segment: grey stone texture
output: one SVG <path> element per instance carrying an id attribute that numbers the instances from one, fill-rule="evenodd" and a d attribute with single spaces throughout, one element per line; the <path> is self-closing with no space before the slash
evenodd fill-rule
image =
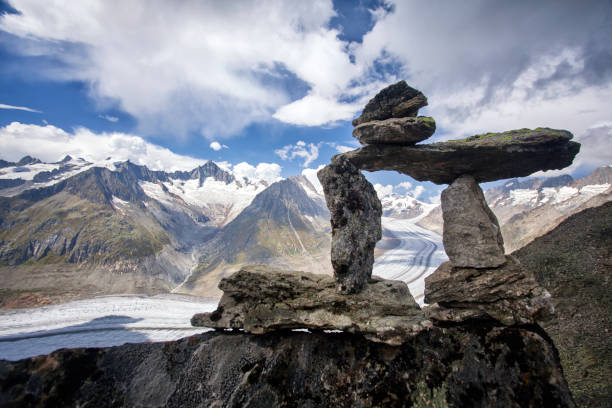
<path id="1" fill-rule="evenodd" d="M 453 266 L 458 267 L 491 268 L 499 266 L 506 262 L 504 254 L 503 240 L 497 218 L 487 205 L 483 192 L 472 176 L 461 176 L 441 193 L 441 204 L 443 219 L 443 240 L 444 248 Z"/>
<path id="2" fill-rule="evenodd" d="M 242 329 L 252 333 L 260 334 L 282 329 L 294 329 L 301 328 L 321 330 L 339 330 L 352 333 L 361 333 L 370 340 L 395 345 L 399 345 L 423 330 L 432 326 L 410 294 L 405 282 L 371 278 L 358 294 L 347 295 L 338 293 L 333 277 L 302 272 L 275 270 L 260 264 L 243 268 L 229 277 L 221 280 L 219 287 L 224 293 L 215 312 L 196 314 L 192 319 L 192 325 L 217 328 Z"/>
<path id="3" fill-rule="evenodd" d="M 324 190 L 327 205 L 331 215 L 332 238 L 331 251 L 331 260 L 339 291 L 343 293 L 356 293 L 360 291 L 371 276 L 374 259 L 374 250 L 376 243 L 382 236 L 381 224 L 382 206 L 371 183 L 368 182 L 358 169 L 342 156 L 336 156 L 330 164 L 319 171 L 318 176 Z"/>
<path id="4" fill-rule="evenodd" d="M 361 115 L 352 121 L 353 127 L 363 123 L 375 120 L 383 120 L 391 118 L 412 117 L 416 116 L 420 108 L 427 105 L 427 98 L 419 91 L 409 86 L 403 80 L 395 84 L 389 86 L 380 91 L 375 97 L 368 102 L 363 110 Z"/>
<path id="5" fill-rule="evenodd" d="M 478 183 L 517 177 L 524 177 L 540 170 L 562 169 L 570 165 L 580 149 L 580 144 L 572 141 L 572 135 L 569 131 L 544 128 L 539 128 L 534 130 L 522 129 L 499 133 L 472 136 L 465 139 L 412 146 L 382 145 L 371 145 L 341 154 L 358 169 L 367 171 L 390 170 L 408 175 L 420 181 L 431 181 L 437 184 L 450 184 L 457 178 L 466 174 L 472 175 Z"/>
<path id="6" fill-rule="evenodd" d="M 436 128 L 434 119 L 428 117 L 421 116 L 417 117 L 393 118 L 383 120 L 377 120 L 363 123 L 354 128 L 352 135 L 363 145 L 378 144 L 405 145 L 413 145 L 430 137 L 434 133 Z"/>
<path id="7" fill-rule="evenodd" d="M 520 263 L 515 257 L 507 256 L 507 263 L 497 268 L 480 269 L 455 267 L 449 262 L 445 262 L 431 275 L 425 279 L 425 302 L 431 305 L 425 308 L 426 316 L 433 320 L 459 322 L 471 319 L 491 318 L 505 325 L 524 324 L 533 324 L 548 317 L 554 312 L 549 292 L 538 284 L 533 274 L 521 267 Z"/>

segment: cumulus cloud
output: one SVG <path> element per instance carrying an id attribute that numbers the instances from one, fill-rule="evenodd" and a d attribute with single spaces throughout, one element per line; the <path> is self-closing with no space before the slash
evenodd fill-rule
<path id="1" fill-rule="evenodd" d="M 282 179 L 280 175 L 282 168 L 281 166 L 275 163 L 259 163 L 256 167 L 246 162 L 242 162 L 232 167 L 232 173 L 239 179 L 246 178 L 252 180 L 262 180 L 271 183 Z"/>
<path id="2" fill-rule="evenodd" d="M 17 106 L 5 104 L 0 104 L 0 109 L 17 110 L 25 111 L 35 113 L 41 113 L 41 111 L 26 107 L 22 106 Z"/>
<path id="3" fill-rule="evenodd" d="M 344 153 L 355 149 L 355 147 L 353 147 L 342 145 L 335 145 L 334 148 L 340 153 Z"/>
<path id="4" fill-rule="evenodd" d="M 393 186 L 389 184 L 390 185 L 384 185 L 377 183 L 373 185 L 375 190 L 376 191 L 379 198 L 383 198 L 383 197 L 391 195 L 393 192 Z"/>
<path id="5" fill-rule="evenodd" d="M 4 159 L 14 161 L 26 155 L 30 155 L 39 158 L 44 161 L 51 162 L 57 161 L 67 155 L 83 158 L 89 161 L 98 162 L 105 160 L 109 155 L 113 160 L 120 161 L 129 160 L 140 165 L 145 165 L 151 169 L 172 171 L 179 170 L 190 170 L 205 163 L 206 160 L 191 157 L 174 153 L 168 149 L 150 143 L 138 136 L 118 132 L 108 133 L 95 133 L 85 128 L 78 128 L 71 132 L 67 132 L 60 128 L 50 125 L 42 126 L 13 122 L 8 125 L 0 128 L 0 149 Z"/>
<path id="6" fill-rule="evenodd" d="M 417 185 L 411 193 L 412 197 L 413 197 L 416 199 L 418 199 L 425 191 L 425 187 L 424 187 L 421 185 Z"/>
<path id="7" fill-rule="evenodd" d="M 412 183 L 408 181 L 405 181 L 400 183 L 395 187 L 401 189 L 408 191 L 412 188 Z"/>
<path id="8" fill-rule="evenodd" d="M 304 159 L 302 166 L 305 167 L 309 166 L 312 162 L 318 158 L 319 154 L 319 145 L 315 145 L 314 143 L 306 143 L 300 140 L 294 145 L 287 145 L 280 149 L 276 149 L 275 152 L 282 160 L 291 160 L 297 157 Z"/>
<path id="9" fill-rule="evenodd" d="M 212 150 L 217 151 L 218 151 L 224 148 L 229 148 L 227 145 L 219 143 L 220 142 L 214 141 L 212 142 L 211 142 L 209 146 Z"/>
<path id="10" fill-rule="evenodd" d="M 580 134 L 595 122 L 609 117 L 609 101 L 612 95 L 612 42 L 612 26 L 608 22 L 612 7 L 609 2 L 598 2 L 586 7 L 570 0 L 554 1 L 544 0 L 535 5 L 529 2 L 493 2 L 489 1 L 449 2 L 442 7 L 436 2 L 391 1 L 393 12 L 378 10 L 376 26 L 363 38 L 363 46 L 354 48 L 357 65 L 367 66 L 386 53 L 401 75 L 427 95 L 429 100 L 428 113 L 435 117 L 439 128 L 447 132 L 437 138 L 447 138 L 485 131 L 505 130 L 520 127 L 550 126 L 567 128 Z M 417 8 L 420 18 L 413 18 Z M 410 42 L 406 38 L 421 39 Z"/>
<path id="11" fill-rule="evenodd" d="M 91 85 L 91 96 L 101 105 L 113 104 L 137 118 L 141 130 L 179 135 L 198 132 L 212 140 L 233 135 L 252 123 L 275 119 L 302 126 L 320 126 L 350 119 L 382 87 L 402 78 L 428 95 L 430 105 L 423 111 L 436 119 L 439 131 L 434 140 L 513 128 L 545 126 L 569 129 L 580 137 L 595 123 L 609 119 L 612 79 L 612 26 L 609 22 L 612 5 L 606 1 L 584 4 L 571 0 L 542 0 L 537 2 L 511 1 L 429 2 L 386 0 L 384 6 L 372 11 L 373 25 L 360 42 L 347 43 L 329 23 L 336 13 L 331 0 L 283 1 L 181 2 L 181 7 L 165 1 L 131 2 L 95 0 L 84 2 L 57 0 L 49 8 L 34 0 L 12 0 L 11 5 L 21 13 L 0 15 L 0 29 L 12 34 L 20 42 L 11 48 L 28 55 L 50 56 L 61 62 L 61 70 L 42 63 L 30 68 L 54 79 L 83 81 Z M 301 153 L 307 167 L 312 152 Z"/>
<path id="12" fill-rule="evenodd" d="M 0 128 L 0 149 L 3 160 L 16 161 L 27 154 L 47 162 L 54 162 L 61 159 L 67 155 L 77 158 L 83 158 L 92 162 L 101 162 L 110 156 L 113 161 L 123 161 L 127 160 L 154 170 L 174 171 L 179 170 L 190 170 L 207 162 L 207 160 L 177 154 L 166 148 L 149 143 L 139 136 L 117 132 L 109 133 L 95 133 L 85 128 L 77 128 L 72 133 L 51 125 L 41 126 L 15 122 Z M 245 162 L 240 163 L 234 166 L 227 162 L 216 162 L 223 170 L 232 171 L 238 178 L 245 177 L 254 180 L 264 180 L 268 182 L 273 182 L 279 180 L 282 167 L 275 163 L 260 163 L 254 166 Z"/>
<path id="13" fill-rule="evenodd" d="M 338 31 L 328 25 L 335 13 L 331 0 L 248 1 L 216 2 L 186 1 L 180 5 L 164 1 L 132 2 L 97 0 L 76 3 L 68 0 L 56 0 L 51 8 L 31 0 L 15 0 L 10 3 L 20 13 L 1 15 L 0 29 L 20 38 L 21 42 L 16 49 L 24 53 L 52 56 L 63 64 L 61 69 L 46 70 L 45 75 L 62 80 L 81 80 L 91 85 L 91 95 L 102 104 L 114 103 L 137 118 L 143 130 L 154 129 L 171 130 L 173 134 L 198 131 L 210 138 L 231 135 L 253 122 L 269 120 L 273 114 L 280 120 L 298 124 L 316 125 L 350 118 L 357 107 L 338 100 L 351 81 L 360 71 L 347 52 L 348 44 L 338 38 Z M 292 95 L 288 87 L 304 88 L 302 95 Z"/>

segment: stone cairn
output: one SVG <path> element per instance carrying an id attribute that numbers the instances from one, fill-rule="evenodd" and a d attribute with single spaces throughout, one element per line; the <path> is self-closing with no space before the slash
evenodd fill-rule
<path id="1" fill-rule="evenodd" d="M 318 174 L 331 215 L 332 237 L 331 259 L 335 278 L 302 272 L 273 270 L 264 266 L 250 266 L 221 281 L 219 288 L 225 291 L 217 310 L 211 313 L 196 314 L 191 320 L 194 326 L 241 329 L 256 333 L 292 328 L 333 329 L 361 333 L 369 339 L 395 345 L 400 344 L 437 321 L 459 322 L 469 319 L 494 319 L 505 325 L 534 323 L 552 313 L 549 293 L 537 284 L 532 273 L 523 269 L 516 258 L 505 255 L 499 224 L 486 202 L 478 183 L 529 175 L 540 170 L 561 169 L 571 164 L 580 147 L 568 131 L 545 128 L 523 129 L 478 135 L 459 140 L 416 145 L 435 133 L 435 121 L 431 118 L 417 115 L 419 109 L 427 105 L 427 98 L 420 92 L 401 81 L 384 89 L 368 102 L 360 117 L 353 121 L 353 134 L 364 147 L 335 156 Z M 443 242 L 449 259 L 425 280 L 425 302 L 431 304 L 421 310 L 411 296 L 405 283 L 372 277 L 375 244 L 381 237 L 381 204 L 372 186 L 360 171 L 394 170 L 418 180 L 450 185 L 442 193 L 441 203 L 444 223 Z"/>

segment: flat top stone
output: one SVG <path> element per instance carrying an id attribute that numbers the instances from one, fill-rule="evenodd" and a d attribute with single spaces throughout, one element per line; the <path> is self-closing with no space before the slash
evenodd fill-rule
<path id="1" fill-rule="evenodd" d="M 498 133 L 491 133 L 473 136 L 463 139 L 422 145 L 410 146 L 370 145 L 342 154 L 347 159 L 361 170 L 375 171 L 380 170 L 393 170 L 410 176 L 420 181 L 431 181 L 437 184 L 450 184 L 461 175 L 468 174 L 473 176 L 478 183 L 517 177 L 524 177 L 541 170 L 561 169 L 569 166 L 580 149 L 580 144 L 572 141 L 572 135 L 569 131 L 546 128 L 538 128 L 533 130 L 521 129 Z"/>
<path id="2" fill-rule="evenodd" d="M 419 108 L 427 105 L 427 99 L 421 92 L 411 87 L 403 80 L 381 90 L 376 96 L 369 101 L 363 110 L 361 115 L 352 122 L 354 126 L 374 120 L 382 120 L 394 117 L 416 116 Z"/>
<path id="3" fill-rule="evenodd" d="M 307 328 L 321 330 L 333 329 L 362 334 L 372 340 L 396 345 L 431 326 L 410 293 L 405 282 L 372 277 L 361 292 L 349 295 L 338 293 L 334 279 L 326 275 L 318 275 L 305 272 L 273 269 L 263 265 L 250 265 L 220 281 L 219 287 L 224 293 L 217 310 L 211 313 L 196 314 L 192 319 L 192 325 L 219 328 L 240 328 L 253 333 L 262 333 L 282 329 Z"/>

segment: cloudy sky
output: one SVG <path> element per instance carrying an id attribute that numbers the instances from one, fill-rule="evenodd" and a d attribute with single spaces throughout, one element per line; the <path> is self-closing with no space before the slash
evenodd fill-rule
<path id="1" fill-rule="evenodd" d="M 190 168 L 210 158 L 247 175 L 271 179 L 293 175 L 328 163 L 331 155 L 357 147 L 350 121 L 379 89 L 402 78 L 429 97 L 429 106 L 420 112 L 436 119 L 438 129 L 432 140 L 439 141 L 483 132 L 542 126 L 569 129 L 584 146 L 571 171 L 578 176 L 599 165 L 612 164 L 612 2 L 607 0 L 583 2 L 556 0 L 525 1 L 485 0 L 424 2 L 420 1 L 265 1 L 130 1 L 96 0 L 78 1 L 0 0 L 0 158 L 15 160 L 27 153 L 53 162 L 67 153 L 98 159 L 111 156 L 165 169 Z M 424 197 L 435 191 L 429 183 L 421 186 L 405 176 L 384 172 L 367 175 L 370 180 L 399 192 L 411 191 Z"/>

